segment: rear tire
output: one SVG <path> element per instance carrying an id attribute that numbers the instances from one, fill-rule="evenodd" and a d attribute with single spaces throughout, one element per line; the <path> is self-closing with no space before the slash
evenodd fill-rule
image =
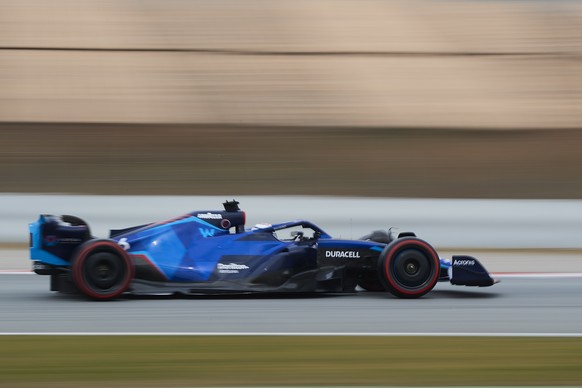
<path id="1" fill-rule="evenodd" d="M 90 298 L 98 300 L 104 300 L 116 298 L 128 289 L 134 276 L 134 266 L 129 256 L 115 241 L 109 240 L 90 240 L 80 246 L 73 260 L 72 269 L 72 275 L 74 283 L 81 292 Z"/>
<path id="2" fill-rule="evenodd" d="M 403 298 L 419 298 L 432 290 L 438 281 L 440 269 L 440 263 L 438 255 L 432 246 L 423 240 L 413 237 L 406 237 L 394 241 L 385 248 L 380 257 L 379 264 L 379 271 L 381 279 L 386 289 L 394 295 Z"/>

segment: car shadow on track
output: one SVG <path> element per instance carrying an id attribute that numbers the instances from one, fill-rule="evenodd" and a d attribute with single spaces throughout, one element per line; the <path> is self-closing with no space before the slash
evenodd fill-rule
<path id="1" fill-rule="evenodd" d="M 500 294 L 492 292 L 483 292 L 467 290 L 434 290 L 427 296 L 431 297 L 451 299 L 485 299 L 496 298 L 500 296 Z"/>
<path id="2" fill-rule="evenodd" d="M 125 294 L 115 299 L 106 302 L 141 300 L 145 301 L 150 300 L 286 300 L 348 298 L 362 298 L 371 300 L 376 299 L 412 301 L 416 299 L 403 299 L 395 296 L 387 292 L 371 292 L 362 291 L 353 293 L 258 293 L 236 294 L 199 294 L 193 295 L 177 293 L 143 295 Z M 418 299 L 422 300 L 447 299 L 490 299 L 500 297 L 500 294 L 492 292 L 486 292 L 479 290 L 439 290 L 437 289 Z M 73 294 L 51 293 L 49 294 L 43 294 L 43 298 L 52 301 L 58 300 L 64 302 L 78 301 L 83 302 L 94 301 L 80 294 Z"/>
<path id="3" fill-rule="evenodd" d="M 183 294 L 151 295 L 137 295 L 127 294 L 122 296 L 122 299 L 131 300 L 165 300 L 163 299 L 184 300 L 286 300 L 337 298 L 347 298 L 354 297 L 370 299 L 382 299 L 405 300 L 397 297 L 387 292 L 358 292 L 354 293 L 284 293 L 264 293 L 242 294 L 189 295 Z M 419 299 L 425 300 L 436 299 L 488 299 L 500 297 L 497 293 L 467 290 L 433 290 L 428 294 Z"/>
<path id="4" fill-rule="evenodd" d="M 417 300 L 445 299 L 488 299 L 500 297 L 500 294 L 492 292 L 487 292 L 472 290 L 434 290 Z M 361 292 L 356 294 L 362 298 L 373 299 L 378 299 L 409 300 L 415 300 L 417 299 L 403 299 L 386 292 Z"/>
<path id="5" fill-rule="evenodd" d="M 173 293 L 175 294 L 142 295 L 127 294 L 122 296 L 121 299 L 134 300 L 162 300 L 166 299 L 201 300 L 250 300 L 273 299 L 306 299 L 329 298 L 345 296 L 347 294 L 325 294 L 303 293 L 291 293 L 287 294 L 277 293 L 260 293 L 238 294 L 214 294 L 210 295 L 206 294 L 188 295 L 190 294 Z"/>

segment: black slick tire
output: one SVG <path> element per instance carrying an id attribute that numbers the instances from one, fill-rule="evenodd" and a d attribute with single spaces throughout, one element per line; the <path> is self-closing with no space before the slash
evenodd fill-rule
<path id="1" fill-rule="evenodd" d="M 397 297 L 404 298 L 418 298 L 426 294 L 432 290 L 438 281 L 440 270 L 440 261 L 438 255 L 432 246 L 426 242 L 416 237 L 404 237 L 396 240 L 389 244 L 380 255 L 379 265 L 378 269 L 382 282 L 387 290 Z"/>
<path id="2" fill-rule="evenodd" d="M 129 287 L 135 272 L 134 266 L 128 254 L 113 240 L 89 240 L 80 246 L 73 260 L 72 267 L 72 277 L 75 284 L 79 291 L 91 299 L 100 300 L 114 299 L 126 291 Z"/>

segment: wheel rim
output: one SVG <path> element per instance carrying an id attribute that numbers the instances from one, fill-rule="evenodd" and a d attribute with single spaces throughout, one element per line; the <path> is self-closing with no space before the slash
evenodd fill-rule
<path id="1" fill-rule="evenodd" d="M 419 249 L 410 248 L 404 249 L 397 253 L 392 263 L 392 268 L 393 280 L 401 287 L 408 290 L 412 290 L 421 289 L 427 285 L 431 280 L 435 270 L 432 265 L 430 257 Z"/>
<path id="2" fill-rule="evenodd" d="M 90 289 L 99 294 L 108 293 L 120 287 L 124 280 L 125 270 L 122 260 L 115 254 L 108 252 L 98 252 L 88 256 L 83 266 L 82 272 L 86 284 Z"/>

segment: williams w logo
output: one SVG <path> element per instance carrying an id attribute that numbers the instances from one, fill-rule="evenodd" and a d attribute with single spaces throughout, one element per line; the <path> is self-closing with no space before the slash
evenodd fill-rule
<path id="1" fill-rule="evenodd" d="M 216 230 L 212 229 L 199 228 L 199 231 L 204 238 L 213 237 L 215 233 L 215 231 Z"/>

